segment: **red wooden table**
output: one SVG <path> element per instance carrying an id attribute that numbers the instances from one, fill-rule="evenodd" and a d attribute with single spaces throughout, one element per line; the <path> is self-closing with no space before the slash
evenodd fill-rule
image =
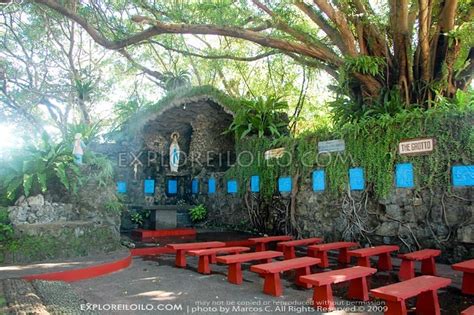
<path id="1" fill-rule="evenodd" d="M 284 235 L 282 236 L 271 236 L 255 238 L 249 238 L 249 241 L 256 245 L 256 251 L 263 251 L 267 250 L 267 244 L 271 242 L 275 242 L 286 241 L 292 240 L 294 238 L 292 236 Z"/>
<path id="2" fill-rule="evenodd" d="M 307 239 L 294 240 L 282 242 L 277 243 L 282 249 L 284 254 L 284 258 L 287 259 L 291 259 L 296 257 L 295 251 L 295 247 L 298 246 L 306 246 L 320 243 L 324 240 L 321 238 L 305 238 Z"/>
<path id="3" fill-rule="evenodd" d="M 452 265 L 452 269 L 463 272 L 462 289 L 462 293 L 472 295 L 474 295 L 474 259 L 458 263 Z"/>
<path id="4" fill-rule="evenodd" d="M 223 247 L 227 244 L 223 242 L 212 241 L 214 242 L 205 242 L 187 243 L 183 243 L 167 244 L 166 247 L 172 249 L 176 251 L 176 255 L 175 264 L 177 267 L 186 268 L 186 258 L 185 253 L 189 250 L 195 250 L 212 248 Z"/>

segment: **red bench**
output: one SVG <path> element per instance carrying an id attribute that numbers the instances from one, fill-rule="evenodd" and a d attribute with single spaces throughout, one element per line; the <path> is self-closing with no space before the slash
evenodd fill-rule
<path id="1" fill-rule="evenodd" d="M 402 281 L 410 279 L 415 277 L 415 270 L 414 261 L 421 261 L 421 273 L 427 275 L 436 275 L 436 267 L 434 257 L 441 255 L 441 250 L 429 249 L 424 249 L 422 250 L 413 252 L 405 254 L 399 255 L 402 260 L 399 273 L 399 279 Z"/>
<path id="2" fill-rule="evenodd" d="M 472 295 L 474 295 L 474 259 L 458 263 L 452 265 L 452 269 L 463 272 L 462 289 L 462 293 Z"/>
<path id="3" fill-rule="evenodd" d="M 413 297 L 417 297 L 416 312 L 418 314 L 440 315 L 440 311 L 437 290 L 447 286 L 451 283 L 451 279 L 443 278 L 434 276 L 424 275 L 425 276 L 416 277 L 409 280 L 370 290 L 371 294 L 376 297 L 385 300 L 386 302 L 387 309 L 384 314 L 387 315 L 406 315 L 407 311 L 406 307 L 405 300 Z"/>
<path id="4" fill-rule="evenodd" d="M 185 255 L 186 251 L 213 248 L 222 247 L 226 246 L 224 242 L 219 242 L 215 241 L 213 242 L 203 242 L 189 243 L 185 243 L 167 244 L 166 247 L 172 249 L 176 251 L 176 255 L 175 264 L 177 267 L 186 268 L 186 259 Z"/>
<path id="5" fill-rule="evenodd" d="M 306 246 L 320 243 L 324 240 L 321 238 L 309 238 L 305 239 L 295 240 L 290 241 L 280 242 L 278 244 L 282 250 L 284 254 L 285 259 L 291 259 L 296 258 L 295 249 L 296 246 Z"/>
<path id="6" fill-rule="evenodd" d="M 308 256 L 320 258 L 321 260 L 320 266 L 324 268 L 328 268 L 329 264 L 327 252 L 330 250 L 339 250 L 339 254 L 338 261 L 346 264 L 350 262 L 349 256 L 347 255 L 348 249 L 354 247 L 358 247 L 358 244 L 354 242 L 334 242 L 330 243 L 315 245 L 308 246 Z"/>
<path id="7" fill-rule="evenodd" d="M 371 247 L 367 248 L 364 248 L 348 251 L 348 255 L 351 257 L 352 256 L 357 258 L 357 265 L 366 267 L 370 267 L 370 256 L 379 256 L 378 263 L 378 269 L 383 271 L 387 271 L 392 270 L 392 264 L 390 254 L 390 252 L 397 251 L 399 250 L 399 246 L 393 245 L 382 245 L 380 246 Z"/>
<path id="8" fill-rule="evenodd" d="M 232 255 L 217 257 L 217 262 L 229 265 L 228 276 L 228 282 L 235 284 L 241 284 L 243 281 L 241 265 L 242 263 L 259 260 L 263 260 L 268 263 L 274 258 L 283 256 L 282 252 L 274 251 L 263 251 L 261 252 L 257 252 L 241 254 Z"/>
<path id="9" fill-rule="evenodd" d="M 266 251 L 267 249 L 267 244 L 271 242 L 272 242 L 288 241 L 294 239 L 292 238 L 294 237 L 285 235 L 283 236 L 271 236 L 255 238 L 249 238 L 249 241 L 256 245 L 256 251 Z"/>
<path id="10" fill-rule="evenodd" d="M 377 269 L 357 266 L 348 268 L 335 270 L 321 273 L 308 275 L 300 277 L 300 281 L 314 286 L 313 301 L 313 306 L 326 311 L 332 311 L 335 309 L 334 305 L 334 301 L 331 284 L 333 284 L 350 281 L 348 295 L 351 298 L 366 301 L 369 299 L 368 292 L 367 277 L 377 272 Z"/>
<path id="11" fill-rule="evenodd" d="M 211 272 L 210 263 L 216 263 L 216 255 L 221 254 L 235 254 L 251 250 L 249 247 L 222 247 L 220 248 L 216 248 L 197 250 L 191 250 L 187 252 L 188 255 L 195 256 L 199 257 L 198 266 L 198 272 L 204 274 L 210 274 Z"/>
<path id="12" fill-rule="evenodd" d="M 296 270 L 296 284 L 305 288 L 311 288 L 309 284 L 304 283 L 299 280 L 300 276 L 311 274 L 310 267 L 320 263 L 320 259 L 309 257 L 301 257 L 288 260 L 256 265 L 251 266 L 250 270 L 265 276 L 264 287 L 263 292 L 270 295 L 277 296 L 282 296 L 282 288 L 280 276 L 280 272 Z"/>
<path id="13" fill-rule="evenodd" d="M 461 312 L 461 315 L 474 315 L 474 305 L 466 309 Z"/>

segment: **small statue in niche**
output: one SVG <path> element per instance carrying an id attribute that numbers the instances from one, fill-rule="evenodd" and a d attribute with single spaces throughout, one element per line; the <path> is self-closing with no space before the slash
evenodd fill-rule
<path id="1" fill-rule="evenodd" d="M 172 141 L 170 147 L 170 168 L 171 172 L 178 172 L 179 163 L 180 155 L 180 148 L 178 144 L 179 134 L 178 132 L 173 132 L 171 135 L 171 139 Z"/>
<path id="2" fill-rule="evenodd" d="M 82 165 L 83 161 L 84 150 L 85 146 L 84 142 L 82 140 L 82 136 L 80 133 L 76 133 L 74 139 L 73 154 L 74 158 L 74 162 L 78 165 Z"/>

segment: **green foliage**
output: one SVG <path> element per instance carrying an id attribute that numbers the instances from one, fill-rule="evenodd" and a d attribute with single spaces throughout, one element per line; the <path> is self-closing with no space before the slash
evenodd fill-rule
<path id="1" fill-rule="evenodd" d="M 148 219 L 150 215 L 150 211 L 143 211 L 139 212 L 135 212 L 130 215 L 130 221 L 136 224 L 140 227 L 142 227 L 145 221 L 145 219 Z"/>
<path id="2" fill-rule="evenodd" d="M 123 204 L 120 199 L 116 198 L 118 199 L 112 200 L 110 201 L 105 204 L 105 207 L 107 211 L 117 213 L 121 213 L 124 209 L 125 208 Z"/>
<path id="3" fill-rule="evenodd" d="M 191 81 L 189 72 L 186 70 L 177 70 L 175 73 L 170 71 L 163 73 L 165 85 L 165 89 L 168 91 L 172 91 L 181 88 L 188 87 L 191 85 Z"/>
<path id="4" fill-rule="evenodd" d="M 207 214 L 207 209 L 203 204 L 199 204 L 189 209 L 189 213 L 192 221 L 194 222 L 198 222 L 203 220 L 206 218 Z"/>
<path id="5" fill-rule="evenodd" d="M 70 149 L 63 143 L 56 144 L 52 142 L 46 134 L 44 134 L 39 144 L 31 144 L 25 149 L 23 154 L 10 161 L 1 182 L 1 186 L 6 187 L 6 194 L 9 200 L 13 200 L 21 194 L 28 196 L 32 193 L 46 192 L 49 186 L 56 183 L 60 183 L 68 191 L 75 192 L 80 182 L 80 169 L 74 164 Z"/>
<path id="6" fill-rule="evenodd" d="M 255 135 L 261 138 L 266 136 L 273 137 L 280 137 L 285 130 L 289 122 L 284 121 L 284 111 L 288 110 L 288 103 L 283 101 L 279 97 L 271 96 L 265 98 L 259 97 L 254 101 L 242 101 L 241 106 L 236 112 L 232 123 L 226 132 L 234 132 L 237 138 L 242 139 L 245 137 Z"/>
<path id="7" fill-rule="evenodd" d="M 93 179 L 97 182 L 99 187 L 105 187 L 113 181 L 114 173 L 114 168 L 112 163 L 105 155 L 95 153 L 91 151 L 86 151 L 84 159 L 90 169 L 89 179 Z"/>
<path id="8" fill-rule="evenodd" d="M 72 146 L 74 142 L 76 133 L 80 133 L 82 136 L 82 140 L 86 145 L 97 139 L 101 130 L 103 127 L 102 121 L 98 121 L 89 125 L 81 123 L 77 124 L 69 124 L 67 128 L 67 133 L 63 141 L 71 146 Z"/>
<path id="9" fill-rule="evenodd" d="M 363 55 L 356 57 L 346 57 L 345 64 L 345 71 L 350 72 L 357 72 L 365 74 L 369 74 L 373 76 L 378 76 L 383 72 L 383 68 L 387 65 L 384 57 L 378 57 Z"/>
<path id="10" fill-rule="evenodd" d="M 5 242 L 9 241 L 12 238 L 13 234 L 13 228 L 10 222 L 8 217 L 8 213 L 6 208 L 0 207 L 0 248 L 4 246 Z"/>
<path id="11" fill-rule="evenodd" d="M 278 177 L 300 175 L 299 181 L 307 183 L 311 181 L 311 171 L 318 168 L 325 168 L 328 193 L 337 194 L 348 189 L 348 168 L 360 166 L 364 168 L 368 188 L 377 196 L 382 197 L 387 195 L 394 186 L 394 169 L 396 163 L 408 161 L 412 162 L 416 171 L 416 188 L 421 188 L 450 187 L 450 168 L 454 163 L 471 164 L 474 158 L 474 108 L 472 104 L 466 108 L 459 108 L 452 105 L 439 106 L 426 111 L 420 109 L 406 110 L 394 115 L 381 114 L 376 117 L 365 117 L 357 122 L 343 124 L 331 128 L 323 128 L 302 134 L 295 138 L 283 137 L 275 141 L 253 138 L 238 142 L 237 151 L 239 158 L 235 166 L 226 172 L 226 178 L 236 178 L 241 185 L 240 193 L 248 189 L 250 176 L 259 174 L 261 182 L 261 195 L 269 199 L 276 191 Z M 401 139 L 419 137 L 422 136 L 432 136 L 436 138 L 436 149 L 431 155 L 411 157 L 401 156 L 397 153 L 398 144 Z M 345 139 L 346 149 L 345 153 L 326 155 L 328 154 L 317 155 L 317 145 L 320 140 Z M 264 160 L 264 151 L 277 147 L 284 147 L 286 152 L 280 159 Z"/>

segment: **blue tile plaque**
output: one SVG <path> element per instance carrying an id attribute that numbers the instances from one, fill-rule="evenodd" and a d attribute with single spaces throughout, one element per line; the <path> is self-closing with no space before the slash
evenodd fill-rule
<path id="1" fill-rule="evenodd" d="M 199 192 L 199 180 L 197 179 L 193 179 L 192 182 L 191 186 L 192 194 L 198 194 Z"/>
<path id="2" fill-rule="evenodd" d="M 155 190 L 155 180 L 151 180 L 149 179 L 144 181 L 144 193 L 147 194 L 154 194 Z"/>
<path id="3" fill-rule="evenodd" d="M 396 165 L 395 174 L 395 183 L 397 188 L 413 188 L 414 186 L 414 174 L 413 167 L 412 163 L 400 163 Z"/>
<path id="4" fill-rule="evenodd" d="M 250 187 L 251 192 L 259 192 L 260 190 L 260 183 L 259 176 L 257 175 L 253 175 L 255 176 L 251 176 L 251 180 Z"/>
<path id="5" fill-rule="evenodd" d="M 292 190 L 292 181 L 291 177 L 280 177 L 278 180 L 278 188 L 279 192 L 291 192 Z"/>
<path id="6" fill-rule="evenodd" d="M 117 182 L 117 192 L 120 193 L 126 193 L 127 191 L 127 186 L 126 182 L 122 181 L 118 181 L 120 182 Z"/>
<path id="7" fill-rule="evenodd" d="M 325 189 L 325 171 L 323 170 L 315 170 L 312 175 L 313 185 L 313 191 L 317 192 L 318 191 L 324 191 Z"/>
<path id="8" fill-rule="evenodd" d="M 238 189 L 237 185 L 237 181 L 235 180 L 230 180 L 228 181 L 227 182 L 227 192 L 230 193 L 237 193 Z"/>
<path id="9" fill-rule="evenodd" d="M 364 173 L 363 168 L 352 168 L 350 169 L 349 170 L 349 181 L 351 190 L 364 190 L 365 188 L 365 184 Z"/>
<path id="10" fill-rule="evenodd" d="M 209 178 L 208 183 L 208 194 L 214 194 L 216 191 L 216 182 L 214 178 Z"/>
<path id="11" fill-rule="evenodd" d="M 474 165 L 469 165 L 465 166 L 463 165 L 459 165 L 457 166 L 453 166 L 452 169 L 452 182 L 453 186 L 459 187 L 463 187 L 474 186 Z"/>
<path id="12" fill-rule="evenodd" d="M 178 190 L 178 183 L 176 179 L 169 179 L 168 182 L 168 194 L 177 194 Z"/>

